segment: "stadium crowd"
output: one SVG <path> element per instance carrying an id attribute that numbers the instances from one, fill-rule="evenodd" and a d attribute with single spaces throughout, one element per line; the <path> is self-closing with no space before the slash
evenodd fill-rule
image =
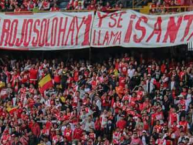
<path id="1" fill-rule="evenodd" d="M 137 54 L 138 58 L 126 53 L 118 57 L 111 57 L 101 63 L 90 63 L 87 61 L 78 61 L 72 60 L 65 62 L 60 59 L 45 59 L 43 60 L 35 58 L 27 59 L 12 59 L 7 56 L 1 57 L 0 66 L 0 144 L 5 145 L 109 145 L 193 145 L 193 61 L 191 57 L 183 60 L 169 59 L 158 60 L 157 58 L 153 57 L 146 58 L 143 54 Z M 49 74 L 51 76 L 53 85 L 41 92 L 38 83 Z"/>
<path id="2" fill-rule="evenodd" d="M 33 11 L 34 9 L 38 9 L 42 11 L 51 11 L 70 10 L 90 10 L 90 11 L 94 10 L 107 11 L 111 9 L 118 10 L 122 9 L 120 8 L 125 8 L 132 7 L 132 2 L 134 1 L 122 0 L 117 0 L 119 1 L 111 0 L 68 0 L 0 0 L 0 8 L 1 10 L 6 12 L 9 11 L 20 12 L 25 11 Z"/>
<path id="3" fill-rule="evenodd" d="M 150 10 L 151 14 L 161 14 L 174 13 L 178 12 L 189 11 L 193 10 L 193 8 L 189 6 L 193 6 L 193 0 L 152 0 L 152 4 L 150 6 Z M 185 7 L 188 6 L 190 7 Z"/>
<path id="4" fill-rule="evenodd" d="M 117 0 L 119 1 L 111 0 L 0 0 L 0 10 L 4 12 L 16 12 L 39 11 L 50 11 L 71 10 L 87 10 L 91 11 L 95 10 L 107 12 L 111 11 L 120 10 L 124 8 L 128 8 L 139 7 L 147 6 L 149 2 L 150 4 L 150 10 L 151 14 L 156 13 L 168 13 L 182 11 L 189 11 L 193 9 L 191 8 L 174 8 L 174 6 L 189 6 L 193 5 L 193 0 Z"/>

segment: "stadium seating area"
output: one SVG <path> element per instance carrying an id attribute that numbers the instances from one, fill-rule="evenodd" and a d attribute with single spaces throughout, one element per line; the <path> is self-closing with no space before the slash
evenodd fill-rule
<path id="1" fill-rule="evenodd" d="M 66 57 L 61 57 L 52 53 L 51 58 L 43 59 L 34 58 L 31 54 L 28 59 L 23 55 L 18 56 L 12 55 L 1 55 L 0 66 L 0 137 L 0 145 L 104 145 L 193 145 L 193 61 L 191 53 L 182 52 L 183 55 L 177 55 L 168 59 L 164 57 L 163 53 L 159 53 L 159 56 L 152 53 L 128 53 L 122 53 L 119 55 L 108 57 L 103 56 L 91 63 L 87 60 L 84 61 L 73 57 L 66 61 L 62 60 Z"/>
<path id="2" fill-rule="evenodd" d="M 0 7 L 1 11 L 12 11 L 16 12 L 25 11 L 39 10 L 44 11 L 50 11 L 71 10 L 98 10 L 102 11 L 115 10 L 119 10 L 125 8 L 141 8 L 144 6 L 149 6 L 151 10 L 151 13 L 161 13 L 172 12 L 176 12 L 179 10 L 176 8 L 170 9 L 167 7 L 176 6 L 181 6 L 188 5 L 188 6 L 192 5 L 192 0 L 117 0 L 119 1 L 111 0 L 1 0 L 0 3 Z"/>
<path id="3" fill-rule="evenodd" d="M 193 2 L 192 0 L 152 0 L 152 2 L 150 6 L 151 10 L 150 9 L 151 13 L 151 14 L 156 13 L 162 14 L 165 13 L 163 14 L 168 13 L 172 13 L 184 11 L 189 11 L 193 8 L 182 8 L 180 7 L 187 6 L 192 6 Z"/>
<path id="4" fill-rule="evenodd" d="M 1 0 L 0 6 L 2 11 L 13 11 L 17 12 L 22 11 L 32 11 L 36 6 L 39 10 L 46 11 L 50 11 L 69 10 L 100 10 L 105 11 L 109 9 L 114 9 L 118 10 L 122 8 L 130 7 L 132 6 L 132 2 L 131 1 L 129 2 L 122 0 L 116 1 L 112 0 L 106 1 L 100 0 L 96 1 L 98 0 L 7 0 Z"/>
<path id="5" fill-rule="evenodd" d="M 192 18 L 187 22 L 182 21 L 182 17 L 178 18 L 180 24 L 174 23 L 174 18 L 166 24 L 164 15 L 163 19 L 151 20 L 152 17 L 141 17 L 137 20 L 136 15 L 127 16 L 129 21 L 128 30 L 120 24 L 124 23 L 121 13 L 117 18 L 116 26 L 115 28 L 112 23 L 104 22 L 103 25 L 115 30 L 120 29 L 128 33 L 123 46 L 128 48 L 123 49 L 114 44 L 115 39 L 109 48 L 103 48 L 102 43 L 95 48 L 90 45 L 87 48 L 84 40 L 89 40 L 89 36 L 83 32 L 84 38 L 83 43 L 78 44 L 78 34 L 82 25 L 83 24 L 91 26 L 92 19 L 82 18 L 80 25 L 79 24 L 76 12 L 73 16 L 72 22 L 69 22 L 67 17 L 63 28 L 63 16 L 62 14 L 60 24 L 57 17 L 51 22 L 41 21 L 41 26 L 39 19 L 32 24 L 34 18 L 37 19 L 36 14 L 22 25 L 18 21 L 23 20 L 23 18 L 16 21 L 9 21 L 9 16 L 5 21 L 1 23 L 1 42 L 6 44 L 0 46 L 0 145 L 193 145 L 193 54 L 190 49 L 188 53 L 185 43 L 191 43 L 193 34 L 192 31 Z M 48 12 L 65 11 L 97 11 L 112 12 L 126 8 L 136 8 L 136 10 L 146 7 L 145 13 L 156 14 L 163 14 L 190 11 L 193 0 L 0 0 L 0 8 L 2 12 L 36 12 L 43 11 Z M 112 36 L 121 41 L 121 33 L 114 31 L 106 31 L 105 36 L 105 44 L 110 42 Z M 152 43 L 144 43 L 142 41 L 147 31 L 151 32 L 147 42 L 152 41 Z M 103 16 L 111 19 L 108 21 L 116 21 L 115 17 L 111 16 L 115 13 L 108 13 Z M 62 39 L 62 46 L 55 49 L 54 45 L 58 39 L 58 45 Z M 64 34 L 56 36 L 58 26 L 63 29 L 58 30 Z M 132 46 L 130 38 L 133 35 L 135 43 Z M 16 46 L 11 43 L 13 35 L 13 41 L 17 40 Z M 49 36 L 49 24 L 52 23 L 51 32 Z M 52 51 L 45 52 L 51 44 Z M 10 13 L 15 15 L 11 20 L 18 18 L 16 13 Z M 142 19 L 147 25 L 148 29 L 146 31 Z M 86 33 L 91 28 L 83 27 Z M 33 36 L 33 42 L 27 47 L 32 37 Z M 157 38 L 157 43 L 154 43 L 152 38 Z M 73 40 L 77 41 L 77 47 L 73 44 Z M 165 35 L 161 35 L 162 31 L 162 24 Z M 63 45 L 64 39 L 64 35 L 66 37 L 65 46 Z M 99 24 L 102 24 L 103 17 L 102 15 Z M 43 15 L 39 14 L 41 19 L 45 19 Z M 35 43 L 39 43 L 37 47 L 33 47 Z M 134 32 L 136 27 L 137 32 L 132 34 L 132 29 Z M 142 32 L 141 38 L 136 37 Z M 51 16 L 59 13 L 49 13 Z M 75 28 L 77 32 L 77 36 L 74 33 Z M 93 13 L 88 18 L 94 17 Z M 178 38 L 182 35 L 182 41 Z M 177 44 L 183 44 L 179 46 L 173 46 Z M 167 48 L 155 48 L 159 46 Z M 135 20 L 137 25 L 132 24 Z M 67 23 L 71 26 L 66 28 Z M 163 43 L 159 40 L 164 38 Z M 35 30 L 33 34 L 31 27 Z M 70 33 L 73 37 L 69 39 Z M 66 30 L 70 31 L 65 35 Z M 41 44 L 41 37 L 44 44 Z M 40 26 L 40 31 L 36 28 Z M 103 26 L 101 31 L 105 31 Z M 68 44 L 68 39 L 72 42 Z M 130 48 L 136 45 L 136 48 Z M 94 29 L 98 30 L 99 26 Z M 7 47 L 8 43 L 11 48 Z M 7 16 L 3 14 L 3 18 Z M 72 38 L 76 36 L 76 40 Z M 170 42 L 166 41 L 170 38 Z M 41 48 L 45 43 L 45 47 Z M 18 29 L 22 30 L 17 32 Z M 17 37 L 18 34 L 21 38 Z"/>

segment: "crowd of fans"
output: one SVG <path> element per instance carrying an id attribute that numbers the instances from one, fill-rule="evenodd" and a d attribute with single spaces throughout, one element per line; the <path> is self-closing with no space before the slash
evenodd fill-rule
<path id="1" fill-rule="evenodd" d="M 0 9 L 3 11 L 12 11 L 16 12 L 27 11 L 32 11 L 37 9 L 41 11 L 51 11 L 70 10 L 94 10 L 107 11 L 112 9 L 115 10 L 119 10 L 123 8 L 127 8 L 132 6 L 132 2 L 134 1 L 126 0 L 117 0 L 119 1 L 111 0 L 68 0 L 0 0 Z"/>
<path id="2" fill-rule="evenodd" d="M 173 13 L 187 11 L 193 10 L 193 7 L 190 6 L 193 6 L 193 0 L 152 0 L 152 4 L 150 6 L 150 10 L 151 14 L 158 14 Z"/>
<path id="3" fill-rule="evenodd" d="M 5 12 L 9 12 L 9 11 L 13 12 L 40 11 L 50 11 L 71 10 L 88 10 L 90 11 L 95 10 L 107 12 L 112 11 L 120 10 L 124 8 L 141 7 L 148 5 L 149 2 L 150 4 L 150 10 L 151 14 L 156 13 L 169 13 L 183 11 L 188 11 L 193 9 L 191 8 L 175 8 L 175 6 L 189 6 L 193 5 L 193 0 L 142 0 L 117 0 L 119 1 L 111 0 L 0 0 L 0 10 Z"/>
<path id="4" fill-rule="evenodd" d="M 0 144 L 3 145 L 105 145 L 193 145 L 193 59 L 189 58 L 185 60 L 167 59 L 159 60 L 154 57 L 147 58 L 139 53 L 137 58 L 126 53 L 118 57 L 109 58 L 101 63 L 89 63 L 89 61 L 76 61 L 71 60 L 67 62 L 62 61 L 61 58 L 40 60 L 36 58 L 26 59 L 10 59 L 7 55 L 0 59 L 0 122 Z M 48 74 L 52 77 L 53 86 L 41 93 L 40 94 L 38 82 Z"/>

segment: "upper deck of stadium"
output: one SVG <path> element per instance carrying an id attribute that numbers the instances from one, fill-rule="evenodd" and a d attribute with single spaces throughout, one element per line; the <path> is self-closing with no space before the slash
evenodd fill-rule
<path id="1" fill-rule="evenodd" d="M 111 0 L 0 0 L 0 11 L 3 12 L 43 12 L 48 11 L 46 12 L 52 11 L 50 12 L 57 11 L 102 11 L 106 12 L 131 9 L 146 14 L 164 14 L 182 12 L 187 11 L 191 11 L 193 8 L 193 1 L 191 0 L 117 0 L 119 1 Z"/>

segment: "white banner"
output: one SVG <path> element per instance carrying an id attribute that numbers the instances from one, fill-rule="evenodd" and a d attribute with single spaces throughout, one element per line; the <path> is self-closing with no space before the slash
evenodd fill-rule
<path id="1" fill-rule="evenodd" d="M 6 49 L 19 50 L 49 50 L 72 49 L 77 49 L 90 47 L 91 29 L 92 24 L 94 16 L 94 12 L 64 13 L 66 12 L 56 12 L 52 13 L 41 13 L 20 15 L 16 14 L 17 15 L 11 14 L 0 14 L 0 48 Z"/>
<path id="2" fill-rule="evenodd" d="M 160 47 L 172 46 L 177 45 L 186 44 L 189 42 L 193 41 L 193 12 L 182 13 L 169 15 L 146 15 L 129 10 L 127 11 L 120 11 L 112 13 L 97 12 L 94 21 L 92 31 L 91 47 L 110 47 L 114 46 L 147 48 Z"/>

